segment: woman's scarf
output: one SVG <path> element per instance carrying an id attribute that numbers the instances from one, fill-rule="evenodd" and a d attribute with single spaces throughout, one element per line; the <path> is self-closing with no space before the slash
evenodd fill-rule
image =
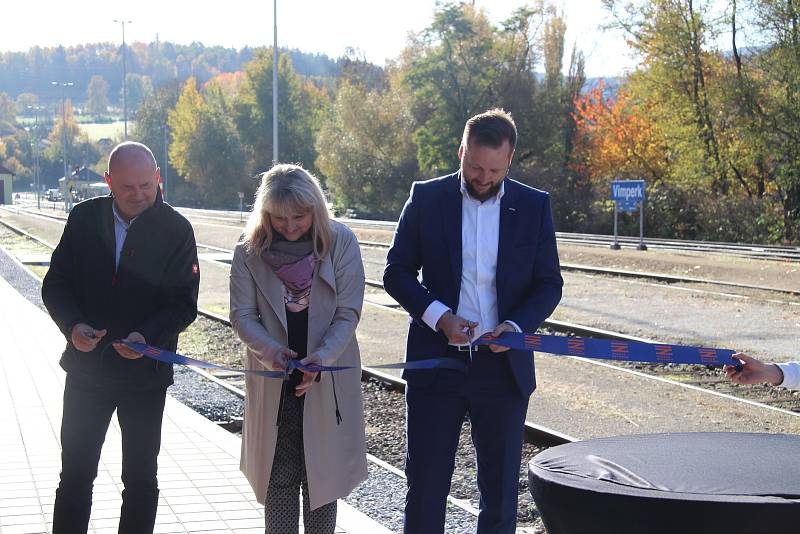
<path id="1" fill-rule="evenodd" d="M 271 267 L 273 271 L 283 284 L 284 288 L 284 301 L 287 309 L 291 312 L 299 312 L 309 307 L 315 261 L 311 239 L 293 241 L 277 240 L 272 243 L 269 249 L 262 250 L 261 258 Z"/>

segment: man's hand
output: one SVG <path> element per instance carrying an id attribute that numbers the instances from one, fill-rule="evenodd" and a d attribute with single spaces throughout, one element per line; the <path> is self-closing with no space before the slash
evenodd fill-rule
<path id="1" fill-rule="evenodd" d="M 319 372 L 310 372 L 300 369 L 303 373 L 302 381 L 296 386 L 295 391 L 296 397 L 300 397 L 305 394 L 308 389 L 312 386 Z M 317 354 L 312 354 L 300 361 L 301 365 L 322 365 L 322 360 Z"/>
<path id="2" fill-rule="evenodd" d="M 499 337 L 502 333 L 507 332 L 516 332 L 516 329 L 510 324 L 506 322 L 502 322 L 496 327 L 492 333 L 493 337 Z M 493 344 L 489 344 L 490 350 L 495 353 L 508 351 L 509 347 Z"/>
<path id="3" fill-rule="evenodd" d="M 440 317 L 436 324 L 437 328 L 445 334 L 450 344 L 457 345 L 461 345 L 470 343 L 472 330 L 479 325 L 477 322 L 470 321 L 454 314 L 448 310 Z"/>
<path id="4" fill-rule="evenodd" d="M 83 323 L 79 323 L 72 327 L 71 336 L 71 342 L 76 349 L 82 352 L 91 352 L 97 345 L 102 337 L 106 335 L 107 331 L 106 329 L 96 330 L 87 324 Z"/>
<path id="5" fill-rule="evenodd" d="M 130 359 L 138 359 L 142 357 L 142 354 L 131 349 L 119 342 L 111 344 L 114 348 L 123 358 Z M 126 342 L 147 344 L 143 334 L 133 331 L 124 339 L 122 341 Z"/>
<path id="6" fill-rule="evenodd" d="M 737 371 L 735 365 L 725 365 L 723 368 L 727 378 L 733 382 L 744 385 L 756 384 L 767 382 L 776 387 L 783 382 L 784 378 L 783 373 L 777 365 L 764 363 L 755 358 L 742 353 L 737 353 L 732 356 L 742 362 L 742 371 Z"/>

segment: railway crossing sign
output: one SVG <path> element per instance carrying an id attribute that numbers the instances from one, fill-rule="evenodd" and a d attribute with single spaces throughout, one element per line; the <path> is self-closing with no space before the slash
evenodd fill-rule
<path id="1" fill-rule="evenodd" d="M 611 182 L 611 200 L 615 201 L 614 216 L 614 241 L 610 248 L 615 249 L 620 249 L 618 238 L 618 211 L 634 211 L 639 210 L 640 222 L 640 241 L 637 250 L 647 250 L 643 240 L 644 216 L 645 192 L 645 184 L 644 180 L 615 180 Z"/>

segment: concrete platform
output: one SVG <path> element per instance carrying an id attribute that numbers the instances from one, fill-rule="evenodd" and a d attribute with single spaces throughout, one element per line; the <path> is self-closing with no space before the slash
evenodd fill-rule
<path id="1" fill-rule="evenodd" d="M 64 374 L 57 363 L 64 344 L 64 338 L 47 315 L 26 300 L 4 280 L 0 279 L 0 391 L 0 534 L 51 533 L 54 493 L 59 481 L 60 461 L 59 433 L 61 421 Z M 264 533 L 263 508 L 256 501 L 247 481 L 238 469 L 240 440 L 168 396 L 164 417 L 162 446 L 159 458 L 159 484 L 161 491 L 155 533 Z M 94 500 L 89 533 L 116 533 L 121 501 L 121 437 L 115 417 L 108 432 L 94 489 Z M 336 533 L 382 534 L 391 532 L 340 500 Z"/>

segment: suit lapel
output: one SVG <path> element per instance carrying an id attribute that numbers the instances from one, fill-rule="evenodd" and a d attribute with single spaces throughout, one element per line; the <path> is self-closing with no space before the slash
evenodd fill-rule
<path id="1" fill-rule="evenodd" d="M 260 255 L 254 254 L 248 256 L 245 262 L 251 273 L 258 289 L 264 298 L 269 304 L 282 325 L 285 334 L 287 331 L 287 324 L 284 300 L 284 291 L 282 283 L 267 264 L 261 259 Z"/>
<path id="2" fill-rule="evenodd" d="M 109 197 L 109 201 L 103 203 L 103 207 L 100 211 L 101 222 L 98 226 L 101 230 L 103 247 L 103 253 L 104 261 L 110 262 L 111 269 L 111 273 L 116 272 L 116 241 L 115 222 L 112 205 L 114 199 Z"/>
<path id="3" fill-rule="evenodd" d="M 443 227 L 445 231 L 445 238 L 449 252 L 452 274 L 455 285 L 455 294 L 459 295 L 462 272 L 462 266 L 463 262 L 462 251 L 462 194 L 460 188 L 460 172 L 453 175 L 446 188 L 445 197 L 442 208 L 443 223 Z"/>
<path id="4" fill-rule="evenodd" d="M 504 282 L 512 267 L 513 257 L 514 233 L 517 227 L 517 210 L 513 186 L 510 181 L 506 178 L 504 188 L 504 193 L 501 199 L 500 206 L 499 230 L 497 264 L 496 271 L 496 287 L 498 308 L 498 312 L 503 313 L 505 309 L 503 306 Z"/>

